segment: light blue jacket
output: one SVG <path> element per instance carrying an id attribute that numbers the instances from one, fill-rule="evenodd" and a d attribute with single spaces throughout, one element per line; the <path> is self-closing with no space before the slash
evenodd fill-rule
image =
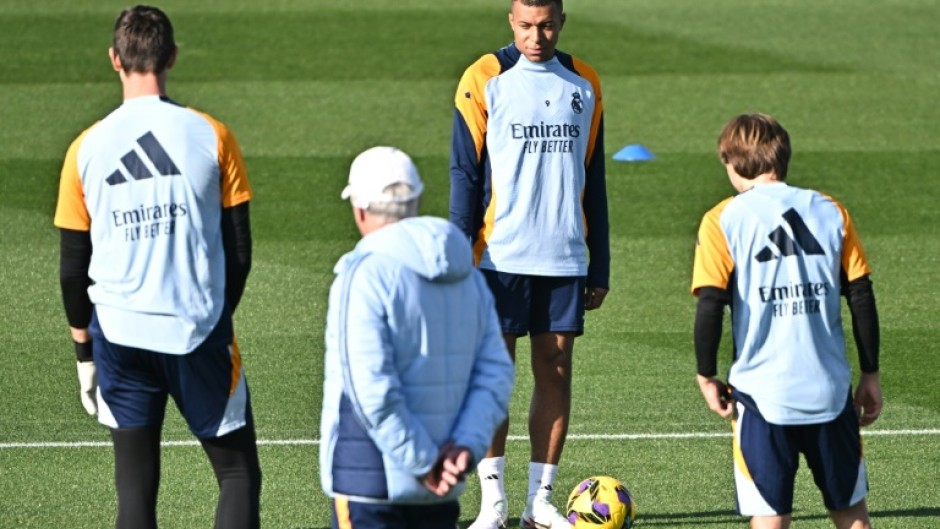
<path id="1" fill-rule="evenodd" d="M 337 262 L 329 300 L 326 335 L 325 379 L 321 423 L 320 469 L 322 489 L 330 496 L 341 494 L 358 501 L 416 504 L 453 500 L 463 491 L 462 483 L 443 499 L 425 489 L 420 480 L 435 464 L 441 446 L 450 440 L 471 450 L 475 462 L 482 458 L 498 425 L 507 417 L 515 370 L 502 338 L 492 296 L 482 275 L 473 267 L 471 249 L 465 236 L 447 220 L 429 217 L 404 219 L 369 234 Z"/>

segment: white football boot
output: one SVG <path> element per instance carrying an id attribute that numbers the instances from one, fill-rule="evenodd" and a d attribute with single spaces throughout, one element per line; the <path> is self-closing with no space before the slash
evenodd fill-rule
<path id="1" fill-rule="evenodd" d="M 573 525 L 569 522 L 567 518 L 561 514 L 555 506 L 546 499 L 535 497 L 531 497 L 520 519 L 520 527 L 524 529 L 572 529 Z"/>
<path id="2" fill-rule="evenodd" d="M 508 509 L 505 500 L 498 500 L 490 505 L 481 505 L 481 509 L 477 519 L 467 529 L 506 529 L 508 521 Z"/>

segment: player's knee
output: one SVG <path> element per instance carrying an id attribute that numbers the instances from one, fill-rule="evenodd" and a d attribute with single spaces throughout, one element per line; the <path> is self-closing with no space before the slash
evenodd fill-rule
<path id="1" fill-rule="evenodd" d="M 532 363 L 532 367 L 533 373 L 536 379 L 551 379 L 553 383 L 557 383 L 571 380 L 572 368 L 572 362 L 571 355 L 561 350 L 550 350 L 537 354 L 533 354 Z"/>
<path id="2" fill-rule="evenodd" d="M 830 511 L 830 517 L 838 529 L 872 529 L 869 514 L 864 500 L 852 506 L 845 509 Z"/>
<path id="3" fill-rule="evenodd" d="M 223 437 L 210 440 L 204 440 L 203 444 L 217 478 L 220 484 L 227 481 L 244 481 L 259 487 L 262 477 L 256 446 L 253 433 L 247 429 L 240 429 Z"/>
<path id="4" fill-rule="evenodd" d="M 262 472 L 256 460 L 251 460 L 241 459 L 225 465 L 220 465 L 215 468 L 216 475 L 219 481 L 234 480 L 245 480 L 261 484 Z"/>

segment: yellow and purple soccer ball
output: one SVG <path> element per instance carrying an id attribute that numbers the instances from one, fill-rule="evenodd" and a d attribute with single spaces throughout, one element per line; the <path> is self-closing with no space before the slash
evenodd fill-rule
<path id="1" fill-rule="evenodd" d="M 567 518 L 575 529 L 629 529 L 633 527 L 637 512 L 635 499 L 629 490 L 618 479 L 608 476 L 594 476 L 584 480 L 573 489 L 568 498 L 566 509 Z"/>

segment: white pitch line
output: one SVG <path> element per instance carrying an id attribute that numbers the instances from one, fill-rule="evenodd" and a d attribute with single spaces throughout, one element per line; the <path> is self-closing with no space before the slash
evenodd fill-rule
<path id="1" fill-rule="evenodd" d="M 730 437 L 732 433 L 671 433 L 649 434 L 569 434 L 566 439 L 573 441 L 586 440 L 665 440 L 688 439 L 706 439 Z M 49 448 L 99 448 L 112 446 L 110 441 L 81 441 L 77 442 L 0 442 L 0 449 Z M 940 429 L 902 429 L 900 430 L 875 430 L 863 431 L 863 436 L 931 436 L 940 435 Z M 318 445 L 320 440 L 310 439 L 259 439 L 256 443 L 260 446 L 299 446 Z M 195 440 L 163 441 L 162 446 L 172 447 L 189 446 L 199 446 L 199 442 Z M 527 436 L 508 436 L 509 441 L 522 441 L 529 440 Z"/>

